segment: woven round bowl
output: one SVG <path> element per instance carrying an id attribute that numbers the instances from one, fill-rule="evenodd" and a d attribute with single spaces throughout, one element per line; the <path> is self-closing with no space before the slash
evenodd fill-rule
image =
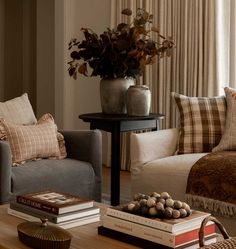
<path id="1" fill-rule="evenodd" d="M 17 228 L 19 240 L 26 245 L 32 248 L 39 249 L 68 249 L 70 246 L 72 235 L 67 231 L 66 230 L 56 226 L 47 224 L 46 219 L 41 219 L 42 223 L 38 222 L 25 222 L 18 225 Z"/>

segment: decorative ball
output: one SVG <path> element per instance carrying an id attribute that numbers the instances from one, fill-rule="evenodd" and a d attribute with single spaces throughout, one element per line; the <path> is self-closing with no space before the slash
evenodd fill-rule
<path id="1" fill-rule="evenodd" d="M 133 212 L 135 205 L 134 203 L 129 203 L 127 207 L 128 207 L 128 211 Z"/>
<path id="2" fill-rule="evenodd" d="M 166 207 L 164 211 L 164 214 L 165 218 L 171 218 L 172 216 L 173 209 L 170 207 Z"/>
<path id="3" fill-rule="evenodd" d="M 148 212 L 150 212 L 148 213 L 152 216 L 156 216 L 157 215 L 157 211 L 155 207 L 151 207 Z"/>
<path id="4" fill-rule="evenodd" d="M 146 206 L 147 206 L 147 200 L 145 199 L 141 199 L 139 202 L 139 203 L 141 207 Z"/>
<path id="5" fill-rule="evenodd" d="M 156 209 L 159 210 L 163 211 L 165 209 L 163 203 L 159 202 L 157 202 L 156 205 Z"/>
<path id="6" fill-rule="evenodd" d="M 164 206 L 166 201 L 164 200 L 166 199 L 161 198 L 160 197 L 159 202 L 161 202 Z"/>
<path id="7" fill-rule="evenodd" d="M 182 208 L 182 202 L 178 200 L 175 200 L 174 203 L 174 208 L 177 209 L 178 209 Z"/>
<path id="8" fill-rule="evenodd" d="M 166 192 L 162 192 L 161 194 L 161 198 L 166 199 L 170 198 L 170 195 Z"/>
<path id="9" fill-rule="evenodd" d="M 174 219 L 178 219 L 180 216 L 180 211 L 175 209 L 174 208 L 172 212 L 172 216 Z"/>
<path id="10" fill-rule="evenodd" d="M 156 201 L 152 198 L 150 197 L 147 201 L 147 206 L 149 207 L 153 207 L 156 203 Z"/>
<path id="11" fill-rule="evenodd" d="M 182 218 L 183 218 L 187 216 L 187 211 L 185 209 L 181 208 L 182 209 L 179 209 L 181 219 Z"/>
<path id="12" fill-rule="evenodd" d="M 151 197 L 159 198 L 160 196 L 160 194 L 156 192 L 153 192 L 151 195 Z"/>
<path id="13" fill-rule="evenodd" d="M 174 205 L 174 200 L 170 198 L 168 199 L 166 199 L 165 204 L 167 207 L 173 207 Z"/>

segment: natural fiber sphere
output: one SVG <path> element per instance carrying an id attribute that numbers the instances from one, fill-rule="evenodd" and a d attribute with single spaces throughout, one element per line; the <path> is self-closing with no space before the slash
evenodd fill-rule
<path id="1" fill-rule="evenodd" d="M 170 207 L 166 207 L 168 208 L 165 208 L 164 212 L 164 216 L 167 218 L 171 218 L 172 216 L 173 209 Z"/>
<path id="2" fill-rule="evenodd" d="M 192 212 L 191 209 L 185 209 L 187 213 L 187 216 L 191 215 Z"/>
<path id="3" fill-rule="evenodd" d="M 182 202 L 182 208 L 186 209 L 190 209 L 190 207 L 186 202 Z"/>
<path id="4" fill-rule="evenodd" d="M 149 208 L 146 206 L 141 206 L 140 209 L 140 214 L 143 215 L 147 215 L 149 211 Z"/>
<path id="5" fill-rule="evenodd" d="M 134 214 L 135 213 L 139 213 L 140 211 L 140 204 L 138 203 L 136 203 L 133 209 Z"/>
<path id="6" fill-rule="evenodd" d="M 163 203 L 159 202 L 157 202 L 156 205 L 156 209 L 162 211 L 164 210 L 164 206 Z"/>
<path id="7" fill-rule="evenodd" d="M 139 202 L 140 206 L 147 206 L 147 200 L 145 199 L 141 199 Z"/>
<path id="8" fill-rule="evenodd" d="M 164 200 L 166 199 L 161 198 L 160 198 L 158 202 L 161 202 L 164 206 L 166 201 Z"/>
<path id="9" fill-rule="evenodd" d="M 178 209 L 182 208 L 182 202 L 178 200 L 175 200 L 174 203 L 174 208 L 177 209 Z"/>
<path id="10" fill-rule="evenodd" d="M 140 193 L 136 193 L 138 194 L 135 194 L 133 198 L 135 201 L 140 201 L 138 200 L 143 199 L 144 195 L 145 194 Z"/>
<path id="11" fill-rule="evenodd" d="M 174 219 L 178 219 L 180 216 L 180 211 L 175 209 L 174 208 L 172 212 L 172 216 Z"/>
<path id="12" fill-rule="evenodd" d="M 135 204 L 133 203 L 129 203 L 127 207 L 128 209 L 128 211 L 133 212 L 134 210 Z"/>
<path id="13" fill-rule="evenodd" d="M 165 200 L 165 205 L 168 207 L 173 207 L 174 205 L 174 200 L 170 198 Z"/>
<path id="14" fill-rule="evenodd" d="M 153 192 L 151 195 L 151 197 L 159 198 L 160 196 L 160 194 L 156 192 Z"/>
<path id="15" fill-rule="evenodd" d="M 182 218 L 183 218 L 187 216 L 187 211 L 185 209 L 181 208 L 182 209 L 179 209 L 181 219 Z"/>
<path id="16" fill-rule="evenodd" d="M 151 207 L 151 209 L 150 207 L 148 213 L 152 216 L 156 216 L 157 215 L 157 211 L 155 207 Z"/>
<path id="17" fill-rule="evenodd" d="M 165 199 L 170 198 L 170 197 L 169 193 L 165 192 L 162 192 L 161 194 L 161 198 Z"/>
<path id="18" fill-rule="evenodd" d="M 153 207 L 156 203 L 156 202 L 153 198 L 149 198 L 147 201 L 147 206 L 149 207 Z"/>

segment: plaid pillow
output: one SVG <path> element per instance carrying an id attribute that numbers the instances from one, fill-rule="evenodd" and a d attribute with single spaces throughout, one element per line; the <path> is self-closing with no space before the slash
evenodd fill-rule
<path id="1" fill-rule="evenodd" d="M 172 93 L 173 98 L 174 98 L 178 108 L 180 115 L 180 133 L 177 154 L 193 153 L 210 152 L 220 141 L 224 127 L 225 122 L 226 108 L 226 102 L 224 96 L 216 97 L 189 97 L 176 93 Z"/>

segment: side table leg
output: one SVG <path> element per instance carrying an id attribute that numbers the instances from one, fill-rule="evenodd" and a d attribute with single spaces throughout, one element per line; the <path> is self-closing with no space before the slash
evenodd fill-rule
<path id="1" fill-rule="evenodd" d="M 114 129 L 113 133 L 112 131 L 111 152 L 111 205 L 115 206 L 120 204 L 120 133 L 119 129 Z"/>

